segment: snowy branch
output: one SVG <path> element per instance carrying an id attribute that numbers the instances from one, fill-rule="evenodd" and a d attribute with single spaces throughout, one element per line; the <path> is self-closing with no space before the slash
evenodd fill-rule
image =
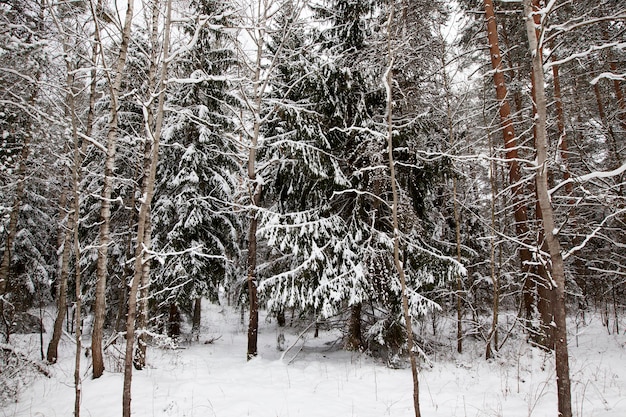
<path id="1" fill-rule="evenodd" d="M 626 172 L 626 162 L 619 167 L 611 171 L 598 171 L 592 172 L 588 174 L 576 177 L 571 177 L 552 188 L 549 192 L 550 196 L 551 195 L 558 190 L 564 186 L 573 183 L 578 184 L 590 181 L 594 179 L 601 178 L 609 178 L 621 175 L 622 173 Z"/>

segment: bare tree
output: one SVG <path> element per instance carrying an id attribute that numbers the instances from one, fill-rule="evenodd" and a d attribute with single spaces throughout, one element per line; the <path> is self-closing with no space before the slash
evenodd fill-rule
<path id="1" fill-rule="evenodd" d="M 412 324 L 412 318 L 410 313 L 408 292 L 403 261 L 400 252 L 400 236 L 398 214 L 398 207 L 400 202 L 398 190 L 393 152 L 393 136 L 394 132 L 393 111 L 393 87 L 394 81 L 393 77 L 394 51 L 392 45 L 392 26 L 394 7 L 391 1 L 388 5 L 387 38 L 387 67 L 383 76 L 383 81 L 386 93 L 386 118 L 387 130 L 386 135 L 392 197 L 392 215 L 394 248 L 393 252 L 394 264 L 399 276 L 401 287 L 401 299 L 406 331 L 408 356 L 410 361 L 413 384 L 413 393 L 415 417 L 420 417 L 419 384 L 419 378 L 414 348 Z"/>
<path id="2" fill-rule="evenodd" d="M 144 155 L 145 165 L 148 169 L 144 176 L 142 187 L 142 197 L 139 211 L 135 252 L 134 273 L 128 299 L 128 310 L 126 326 L 126 344 L 124 370 L 123 403 L 123 417 L 131 417 L 131 389 L 133 362 L 133 353 L 135 334 L 135 324 L 137 309 L 137 297 L 140 283 L 145 282 L 149 273 L 149 254 L 151 243 L 150 208 L 154 190 L 159 148 L 163 123 L 167 73 L 168 69 L 171 14 L 171 0 L 167 0 L 160 76 L 157 91 L 144 106 L 144 112 L 146 124 L 147 142 L 151 142 L 151 146 L 146 146 Z M 157 0 L 153 3 L 151 44 L 155 50 L 158 44 L 157 39 L 160 4 Z M 151 61 L 152 74 L 156 73 L 158 55 L 154 50 L 151 56 Z M 158 97 L 158 102 L 155 115 L 150 115 L 151 100 Z M 145 349 L 142 353 L 141 366 L 145 360 Z"/>
<path id="3" fill-rule="evenodd" d="M 540 43 L 537 38 L 536 31 L 541 28 L 541 22 L 538 27 L 533 16 L 540 16 L 533 9 L 532 0 L 523 0 L 527 34 L 532 61 L 533 77 L 535 81 L 534 96 L 536 111 L 535 118 L 535 135 L 536 159 L 537 167 L 535 181 L 537 195 L 542 214 L 542 226 L 546 244 L 549 251 L 549 261 L 548 265 L 554 288 L 555 295 L 554 299 L 555 343 L 556 371 L 558 402 L 558 412 L 561 417 L 572 417 L 570 381 L 567 340 L 565 298 L 565 275 L 563 259 L 548 186 L 549 169 L 547 155 L 548 146 L 547 133 L 547 104 L 544 83 L 545 77 Z"/>
<path id="4" fill-rule="evenodd" d="M 128 0 L 118 57 L 114 69 L 113 78 L 107 74 L 111 104 L 108 125 L 106 145 L 106 155 L 103 182 L 101 193 L 100 222 L 96 279 L 96 287 L 94 307 L 95 315 L 92 334 L 92 351 L 93 379 L 101 376 L 104 370 L 104 364 L 102 346 L 106 301 L 105 297 L 107 277 L 108 247 L 111 239 L 109 232 L 110 228 L 111 198 L 113 183 L 117 142 L 119 93 L 124 75 L 124 71 L 130 38 L 133 13 L 134 0 Z M 101 44 L 100 33 L 100 27 L 95 8 L 92 2 L 92 14 L 95 25 L 96 42 Z"/>

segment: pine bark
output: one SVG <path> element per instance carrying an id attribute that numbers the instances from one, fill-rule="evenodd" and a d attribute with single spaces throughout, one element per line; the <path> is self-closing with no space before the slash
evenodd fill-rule
<path id="1" fill-rule="evenodd" d="M 550 257 L 550 270 L 555 291 L 554 305 L 556 373 L 558 401 L 558 412 L 561 417 L 571 417 L 571 385 L 569 371 L 566 323 L 565 292 L 565 281 L 564 264 L 548 187 L 548 179 L 549 173 L 547 157 L 547 150 L 548 146 L 546 120 L 547 107 L 544 86 L 545 75 L 543 69 L 543 64 L 535 32 L 535 22 L 532 16 L 533 10 L 531 0 L 524 0 L 524 9 L 526 20 L 526 27 L 532 59 L 533 76 L 537 81 L 535 88 L 535 95 L 536 113 L 535 117 L 537 173 L 535 179 L 538 199 L 542 212 L 542 225 Z"/>
<path id="2" fill-rule="evenodd" d="M 111 105 L 108 126 L 105 164 L 99 218 L 100 223 L 96 275 L 96 286 L 94 306 L 94 318 L 92 336 L 92 354 L 93 378 L 98 378 L 104 373 L 104 361 L 102 347 L 106 301 L 106 288 L 108 273 L 107 269 L 108 257 L 108 247 L 110 243 L 110 228 L 111 198 L 115 165 L 118 123 L 118 101 L 130 39 L 134 0 L 128 0 L 119 53 L 115 67 L 114 80 L 109 79 Z M 101 44 L 98 22 L 95 11 L 91 9 L 96 25 L 96 32 L 97 42 Z"/>
<path id="3" fill-rule="evenodd" d="M 520 182 L 521 178 L 521 171 L 518 161 L 517 142 L 511 114 L 510 105 L 507 98 L 508 94 L 503 72 L 502 57 L 500 52 L 495 12 L 492 0 L 484 0 L 484 4 L 487 34 L 490 55 L 496 92 L 496 97 L 499 102 L 499 113 L 501 122 L 507 162 L 509 169 L 509 183 L 512 189 L 516 237 L 522 244 L 519 249 L 522 274 L 524 278 L 524 301 L 527 317 L 532 308 L 530 295 L 529 266 L 532 260 L 531 254 L 528 247 L 533 246 L 529 239 L 528 220 L 527 210 L 523 202 L 524 191 Z"/>

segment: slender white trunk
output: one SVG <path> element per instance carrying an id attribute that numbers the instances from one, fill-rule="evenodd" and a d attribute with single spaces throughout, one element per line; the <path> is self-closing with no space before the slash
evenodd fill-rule
<path id="1" fill-rule="evenodd" d="M 555 294 L 553 307 L 555 327 L 554 331 L 555 341 L 556 372 L 558 403 L 558 412 L 561 417 L 571 417 L 571 387 L 569 371 L 566 323 L 565 294 L 565 280 L 564 265 L 550 195 L 548 191 L 548 176 L 547 151 L 548 147 L 546 122 L 547 110 L 545 91 L 545 78 L 542 60 L 536 34 L 536 30 L 531 0 L 524 0 L 524 8 L 526 23 L 526 28 L 532 59 L 532 67 L 535 84 L 535 98 L 536 112 L 535 116 L 537 173 L 535 178 L 538 201 L 542 212 L 542 223 L 545 239 L 549 252 L 550 261 L 549 265 Z"/>
<path id="2" fill-rule="evenodd" d="M 101 204 L 99 218 L 100 223 L 98 253 L 96 273 L 96 287 L 94 307 L 95 315 L 92 334 L 92 349 L 93 379 L 101 376 L 104 370 L 104 364 L 102 348 L 103 332 L 106 301 L 106 293 L 108 253 L 108 247 L 110 243 L 110 229 L 111 197 L 114 177 L 118 122 L 118 102 L 120 89 L 124 75 L 124 71 L 130 38 L 133 13 L 134 0 L 128 0 L 124 25 L 118 57 L 115 67 L 114 80 L 109 76 L 110 94 L 111 104 L 108 127 L 104 173 L 101 195 Z M 95 34 L 97 43 L 101 43 L 97 14 L 92 5 L 92 13 L 96 28 Z"/>
<path id="3" fill-rule="evenodd" d="M 135 323 L 137 308 L 137 296 L 140 282 L 149 274 L 149 258 L 148 254 L 151 242 L 149 217 L 151 202 L 153 196 L 158 159 L 159 147 L 163 121 L 166 84 L 168 65 L 171 13 L 171 0 L 166 2 L 166 16 L 164 26 L 164 34 L 161 70 L 158 88 L 158 102 L 154 127 L 146 123 L 147 139 L 153 143 L 145 157 L 149 163 L 149 171 L 144 177 L 143 193 L 138 217 L 137 238 L 135 254 L 134 273 L 129 294 L 128 305 L 128 312 L 126 326 L 126 342 L 122 407 L 123 417 L 131 417 L 131 391 L 133 360 L 133 351 L 135 335 Z M 155 0 L 153 7 L 158 8 L 160 3 Z M 155 41 L 152 47 L 156 47 Z M 155 61 L 156 56 L 152 56 Z"/>

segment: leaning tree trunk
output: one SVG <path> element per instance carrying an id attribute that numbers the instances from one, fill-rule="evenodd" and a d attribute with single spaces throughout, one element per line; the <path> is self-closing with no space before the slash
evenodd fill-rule
<path id="1" fill-rule="evenodd" d="M 115 68 L 114 80 L 109 79 L 111 104 L 108 127 L 104 173 L 101 195 L 101 204 L 99 218 L 100 223 L 96 275 L 96 286 L 94 306 L 95 314 L 92 333 L 92 352 L 93 378 L 98 378 L 103 374 L 104 364 L 102 346 L 105 310 L 106 306 L 106 295 L 108 252 L 108 247 L 111 239 L 110 234 L 111 196 L 115 168 L 116 146 L 117 142 L 119 93 L 124 75 L 124 71 L 130 38 L 134 0 L 128 0 L 124 25 L 119 52 Z M 92 13 L 96 28 L 95 34 L 98 41 L 101 45 L 100 32 L 96 11 L 92 7 Z"/>
<path id="2" fill-rule="evenodd" d="M 537 301 L 537 305 L 540 321 L 538 332 L 535 337 L 535 341 L 543 348 L 549 350 L 554 350 L 554 335 L 552 323 L 553 321 L 553 287 L 549 275 L 548 270 L 544 264 L 539 262 L 536 268 L 537 276 L 536 274 Z M 532 108 L 533 114 L 536 114 L 536 80 L 534 71 L 531 71 L 531 95 L 533 99 Z M 538 42 L 540 35 L 539 29 L 540 21 L 539 14 L 533 14 L 533 20 L 535 27 L 535 37 Z M 538 231 L 538 243 L 542 250 L 547 250 L 543 229 Z M 541 223 L 543 213 L 540 206 L 537 195 L 536 212 L 536 218 Z M 539 0 L 531 0 L 532 9 L 536 11 L 540 9 Z M 543 60 L 543 47 L 540 45 L 537 52 L 541 60 Z M 537 138 L 537 126 L 533 126 L 533 136 L 536 143 Z"/>
<path id="3" fill-rule="evenodd" d="M 548 188 L 547 141 L 546 112 L 547 107 L 544 86 L 545 78 L 542 59 L 535 33 L 535 22 L 532 17 L 533 11 L 531 0 L 524 0 L 524 9 L 526 20 L 526 27 L 532 61 L 533 75 L 537 82 L 535 88 L 536 113 L 535 117 L 537 174 L 535 179 L 538 199 L 542 212 L 542 225 L 550 259 L 550 270 L 554 284 L 554 304 L 556 373 L 558 402 L 558 412 L 561 417 L 572 417 L 568 350 L 567 343 L 565 296 L 565 281 L 564 264 Z"/>

